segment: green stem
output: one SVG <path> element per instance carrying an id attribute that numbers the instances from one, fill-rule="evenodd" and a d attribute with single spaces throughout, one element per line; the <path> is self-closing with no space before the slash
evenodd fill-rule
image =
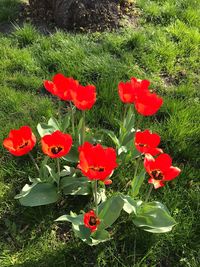
<path id="1" fill-rule="evenodd" d="M 83 144 L 85 140 L 85 109 L 82 114 L 83 114 L 83 119 L 82 132 L 82 137 L 81 144 Z"/>
<path id="2" fill-rule="evenodd" d="M 58 107 L 58 119 L 61 124 L 61 112 L 62 104 L 61 100 L 59 100 Z"/>
<path id="3" fill-rule="evenodd" d="M 138 130 L 141 123 L 143 119 L 143 116 L 142 116 L 138 114 L 138 120 L 137 121 L 135 130 L 137 131 Z"/>
<path id="4" fill-rule="evenodd" d="M 57 167 L 59 178 L 58 183 L 58 187 L 59 189 L 60 179 L 60 172 L 61 174 L 60 166 L 60 162 L 59 158 L 55 159 L 57 160 Z"/>
<path id="5" fill-rule="evenodd" d="M 146 203 L 148 201 L 153 188 L 153 184 L 152 183 L 147 194 L 145 201 Z"/>
<path id="6" fill-rule="evenodd" d="M 127 116 L 128 106 L 128 104 L 125 104 L 124 112 L 123 117 L 123 124 L 124 124 L 126 116 Z"/>
<path id="7" fill-rule="evenodd" d="M 28 154 L 34 165 L 38 172 L 40 173 L 40 170 L 35 160 L 30 152 Z"/>
<path id="8" fill-rule="evenodd" d="M 75 134 L 75 120 L 74 116 L 73 107 L 72 103 L 70 102 L 71 113 L 72 127 L 72 132 L 74 136 Z"/>
<path id="9" fill-rule="evenodd" d="M 96 214 L 98 217 L 98 209 L 97 194 L 97 187 L 98 183 L 97 185 L 98 181 L 96 179 L 94 182 L 94 195 L 95 209 Z"/>

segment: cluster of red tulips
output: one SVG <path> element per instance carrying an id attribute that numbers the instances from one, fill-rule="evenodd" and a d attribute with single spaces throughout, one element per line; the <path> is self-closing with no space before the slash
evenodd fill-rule
<path id="1" fill-rule="evenodd" d="M 165 182 L 172 180 L 178 176 L 180 172 L 179 168 L 172 166 L 172 159 L 168 154 L 164 153 L 162 149 L 158 147 L 160 143 L 160 136 L 147 129 L 143 131 L 136 131 L 133 143 L 138 151 L 144 156 L 144 168 L 150 177 L 148 181 L 156 189 L 165 185 Z M 115 149 L 110 147 L 105 148 L 100 144 L 92 144 L 88 142 L 82 142 L 79 146 L 79 160 L 77 168 L 81 170 L 82 174 L 91 181 L 95 181 L 99 180 L 104 182 L 107 186 L 113 182 L 110 178 L 113 173 L 114 169 L 118 167 L 117 160 L 117 153 Z M 71 101 L 77 109 L 84 111 L 92 108 L 96 101 L 96 87 L 92 85 L 83 86 L 77 81 L 72 78 L 68 78 L 61 74 L 56 74 L 52 81 L 44 80 L 44 87 L 52 94 L 56 96 L 61 100 L 66 101 Z M 127 83 L 120 82 L 118 86 L 118 91 L 121 101 L 126 104 L 133 104 L 137 112 L 144 116 L 150 116 L 156 113 L 163 103 L 163 99 L 149 89 L 150 83 L 148 80 L 140 80 L 132 77 Z M 36 144 L 36 138 L 29 126 L 23 126 L 18 130 L 11 130 L 8 137 L 3 142 L 4 147 L 12 154 L 16 156 L 22 156 L 30 152 Z M 44 135 L 41 139 L 41 147 L 44 154 L 51 158 L 61 158 L 69 153 L 73 142 L 72 135 L 56 130 L 55 132 Z M 91 210 L 84 214 L 84 225 L 93 232 L 97 230 L 101 222 L 94 210 Z"/>

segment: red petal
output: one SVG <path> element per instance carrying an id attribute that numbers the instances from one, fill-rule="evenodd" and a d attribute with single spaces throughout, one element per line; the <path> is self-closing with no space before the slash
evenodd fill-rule
<path id="1" fill-rule="evenodd" d="M 180 174 L 181 170 L 179 168 L 171 166 L 167 172 L 165 172 L 164 177 L 163 181 L 164 180 L 169 181 L 174 179 Z"/>
<path id="2" fill-rule="evenodd" d="M 161 170 L 163 172 L 167 171 L 171 166 L 172 165 L 172 161 L 171 157 L 168 154 L 164 153 L 160 155 L 155 159 L 155 161 L 154 168 L 157 169 Z"/>

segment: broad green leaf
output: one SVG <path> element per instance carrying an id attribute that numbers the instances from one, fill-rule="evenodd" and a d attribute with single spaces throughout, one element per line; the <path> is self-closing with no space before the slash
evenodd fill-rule
<path id="1" fill-rule="evenodd" d="M 63 177 L 60 182 L 60 186 L 63 191 L 64 194 L 69 195 L 87 195 L 91 193 L 91 184 L 89 180 L 85 177 L 77 178 L 79 177 Z"/>
<path id="2" fill-rule="evenodd" d="M 138 195 L 139 193 L 140 188 L 145 178 L 146 171 L 144 170 L 143 170 L 138 174 L 140 175 L 136 175 L 133 179 L 131 185 L 131 196 L 134 197 Z M 139 158 L 138 160 L 140 160 Z"/>
<path id="3" fill-rule="evenodd" d="M 144 203 L 138 208 L 137 215 L 133 218 L 133 222 L 136 226 L 140 227 L 144 230 L 149 232 L 158 233 L 162 233 L 171 231 L 173 227 L 176 223 L 174 219 L 171 216 L 168 210 L 164 205 L 159 202 L 152 202 L 148 203 Z"/>
<path id="4" fill-rule="evenodd" d="M 56 118 L 52 117 L 51 117 L 48 122 L 48 126 L 49 125 L 53 127 L 55 131 L 58 130 L 60 130 L 60 126 L 58 120 Z"/>
<path id="5" fill-rule="evenodd" d="M 70 125 L 71 117 L 69 113 L 67 113 L 64 118 L 63 120 L 62 118 L 62 131 L 65 132 L 66 130 L 66 128 L 67 130 Z"/>
<path id="6" fill-rule="evenodd" d="M 133 213 L 136 214 L 137 214 L 137 210 L 138 208 L 142 203 L 142 201 L 140 200 L 135 200 L 129 196 L 120 195 L 122 196 L 121 197 L 124 201 L 123 209 L 129 214 Z"/>
<path id="7" fill-rule="evenodd" d="M 45 135 L 53 133 L 55 130 L 53 127 L 47 124 L 43 123 L 39 123 L 37 126 L 37 128 L 38 132 L 41 137 L 45 136 Z"/>
<path id="8" fill-rule="evenodd" d="M 76 235 L 77 236 L 85 242 L 89 244 L 90 245 L 92 245 L 92 241 L 90 237 L 91 233 L 90 229 L 85 227 L 83 224 L 78 225 L 76 224 L 72 224 L 72 228 Z"/>
<path id="9" fill-rule="evenodd" d="M 76 169 L 72 167 L 68 166 L 64 166 L 64 169 L 61 171 L 60 176 L 62 177 L 72 175 L 75 173 Z"/>
<path id="10" fill-rule="evenodd" d="M 53 181 L 57 183 L 58 185 L 60 180 L 59 174 L 54 171 L 49 165 L 45 165 L 45 166 L 48 171 L 49 175 L 52 180 Z"/>
<path id="11" fill-rule="evenodd" d="M 119 216 L 122 209 L 124 205 L 124 201 L 119 194 L 108 199 L 99 206 L 99 217 L 101 221 L 101 224 L 99 225 L 99 229 L 104 229 L 110 226 L 116 221 Z"/>
<path id="12" fill-rule="evenodd" d="M 77 138 L 80 145 L 82 142 L 82 133 L 84 125 L 84 120 L 82 116 L 81 118 L 78 125 L 77 130 L 77 134 L 76 134 L 78 138 Z"/>
<path id="13" fill-rule="evenodd" d="M 30 185 L 28 184 L 27 184 L 22 188 L 21 192 L 14 197 L 15 199 L 19 199 L 23 197 L 24 197 L 30 193 L 30 191 L 40 182 L 34 181 L 36 182 L 32 182 L 34 183 Z"/>
<path id="14" fill-rule="evenodd" d="M 45 205 L 49 204 L 54 203 L 58 200 L 59 196 L 57 191 L 57 187 L 53 184 L 45 183 L 38 183 L 33 186 L 29 187 L 29 190 L 27 185 L 21 190 L 24 191 L 28 189 L 28 193 L 23 195 L 22 197 L 16 196 L 19 200 L 22 205 L 27 206 L 33 207 L 36 206 Z"/>
<path id="15" fill-rule="evenodd" d="M 96 232 L 95 230 L 95 232 L 91 234 L 92 245 L 96 245 L 102 242 L 108 241 L 110 239 L 110 235 L 109 232 L 104 229 L 99 230 L 98 228 Z"/>
<path id="16" fill-rule="evenodd" d="M 126 130 L 126 132 L 130 132 L 134 129 L 135 119 L 135 115 L 133 110 L 131 106 L 130 105 L 126 118 L 125 117 L 124 121 L 123 125 Z"/>
<path id="17" fill-rule="evenodd" d="M 70 151 L 66 156 L 62 157 L 63 159 L 69 162 L 74 163 L 78 163 L 79 159 L 79 157 L 78 148 L 74 146 L 73 145 Z"/>
<path id="18" fill-rule="evenodd" d="M 49 158 L 47 155 L 42 162 L 41 164 L 40 171 L 40 177 L 41 181 L 46 182 L 50 181 L 49 180 L 49 173 L 46 167 L 47 163 L 49 159 Z"/>
<path id="19" fill-rule="evenodd" d="M 67 221 L 73 223 L 74 225 L 78 225 L 83 224 L 83 214 L 77 215 L 75 213 L 71 213 L 71 215 L 63 215 L 56 219 L 55 221 Z"/>
<path id="20" fill-rule="evenodd" d="M 131 140 L 132 145 L 133 144 L 135 129 L 134 128 L 132 129 L 130 130 L 132 131 L 129 131 L 125 134 L 121 143 L 122 147 L 123 146 L 127 145 Z"/>
<path id="21" fill-rule="evenodd" d="M 100 132 L 104 133 L 111 138 L 111 139 L 116 146 L 119 147 L 120 145 L 119 141 L 117 137 L 114 133 L 114 132 L 109 130 L 103 129 L 101 129 Z"/>

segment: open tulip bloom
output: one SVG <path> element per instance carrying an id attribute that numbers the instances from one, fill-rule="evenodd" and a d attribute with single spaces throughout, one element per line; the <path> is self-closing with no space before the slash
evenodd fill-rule
<path id="1" fill-rule="evenodd" d="M 60 99 L 58 111 L 58 118 L 50 118 L 47 123 L 39 123 L 36 127 L 41 138 L 37 138 L 40 150 L 44 155 L 44 159 L 40 160 L 41 156 L 34 159 L 31 153 L 33 149 L 36 154 L 36 139 L 35 135 L 29 126 L 23 126 L 17 130 L 13 128 L 3 142 L 3 146 L 14 156 L 20 156 L 29 155 L 36 169 L 35 177 L 29 177 L 29 182 L 15 198 L 19 200 L 22 205 L 30 207 L 51 204 L 57 202 L 66 195 L 91 195 L 90 205 L 87 205 L 87 211 L 83 211 L 79 214 L 72 212 L 68 215 L 62 215 L 56 221 L 66 221 L 71 223 L 75 235 L 90 245 L 95 245 L 113 238 L 110 229 L 123 210 L 130 215 L 134 224 L 143 230 L 154 233 L 163 233 L 171 231 L 176 222 L 171 216 L 165 205 L 157 201 L 149 200 L 153 188 L 158 190 L 179 175 L 181 171 L 178 167 L 172 166 L 172 158 L 160 148 L 161 137 L 149 129 L 143 130 L 136 129 L 135 116 L 134 111 L 143 116 L 150 116 L 158 112 L 163 103 L 163 99 L 149 89 L 150 84 L 149 80 L 141 80 L 133 77 L 127 82 L 119 82 L 118 89 L 119 97 L 126 107 L 122 121 L 119 121 L 120 128 L 118 134 L 106 129 L 92 129 L 86 130 L 87 114 L 91 110 L 97 99 L 95 85 L 82 85 L 72 77 L 67 77 L 62 74 L 56 74 L 51 81 L 45 79 L 44 86 L 47 91 Z M 128 161 L 135 161 L 132 180 L 128 182 L 129 187 L 121 193 L 111 193 L 106 197 L 106 191 L 118 182 L 118 168 L 126 166 Z M 60 108 L 62 104 L 70 108 L 64 115 Z M 109 138 L 113 146 L 106 147 L 103 142 Z M 76 113 L 81 114 L 79 124 L 75 118 Z M 145 196 L 140 192 L 149 191 Z"/>

